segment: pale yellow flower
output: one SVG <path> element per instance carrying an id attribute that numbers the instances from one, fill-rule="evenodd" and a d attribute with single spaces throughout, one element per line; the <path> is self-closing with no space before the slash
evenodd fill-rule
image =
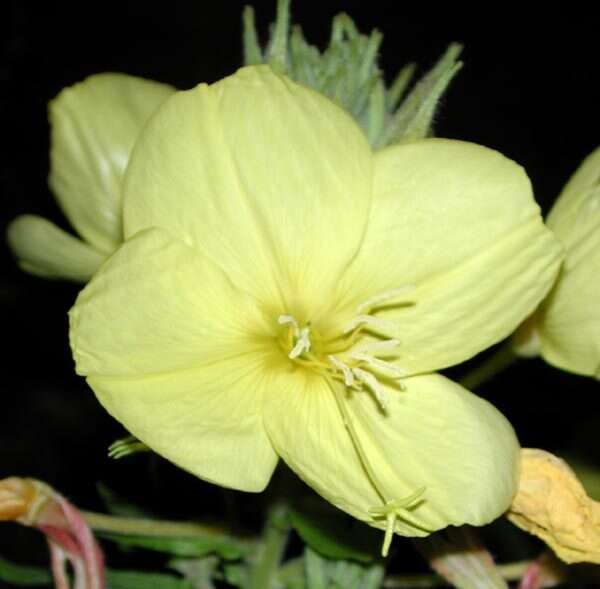
<path id="1" fill-rule="evenodd" d="M 77 367 L 107 410 L 144 443 L 183 468 L 208 481 L 246 491 L 263 490 L 280 457 L 322 496 L 352 515 L 388 532 L 386 548 L 392 532 L 417 537 L 452 524 L 486 524 L 506 510 L 516 489 L 519 445 L 508 422 L 490 404 L 443 377 L 426 373 L 463 361 L 507 335 L 535 308 L 552 283 L 559 263 L 559 247 L 543 224 L 526 175 L 518 166 L 492 150 L 463 142 L 432 139 L 391 147 L 374 153 L 350 116 L 326 98 L 260 66 L 247 68 L 211 86 L 202 85 L 168 99 L 139 136 L 126 174 L 124 192 L 124 244 L 103 266 L 80 295 L 71 313 L 71 342 Z"/>
<path id="2" fill-rule="evenodd" d="M 600 147 L 587 157 L 567 184 L 548 215 L 547 225 L 556 235 L 565 248 L 565 259 L 555 285 L 536 313 L 517 332 L 514 339 L 516 352 L 523 356 L 540 355 L 549 363 L 559 368 L 579 374 L 600 378 Z"/>
<path id="3" fill-rule="evenodd" d="M 50 171 L 49 184 L 63 212 L 81 238 L 74 237 L 46 219 L 35 215 L 23 215 L 15 219 L 9 227 L 7 235 L 9 243 L 23 269 L 40 276 L 86 282 L 98 267 L 123 242 L 121 202 L 122 178 L 135 140 L 143 125 L 158 105 L 175 91 L 171 86 L 121 74 L 98 74 L 62 91 L 49 105 L 51 132 Z"/>

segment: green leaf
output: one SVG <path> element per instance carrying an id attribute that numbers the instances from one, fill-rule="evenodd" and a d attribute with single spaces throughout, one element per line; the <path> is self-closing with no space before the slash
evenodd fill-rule
<path id="1" fill-rule="evenodd" d="M 106 583 L 107 589 L 194 589 L 189 581 L 168 574 L 158 573 L 150 573 L 135 571 L 111 570 L 106 570 Z"/>
<path id="2" fill-rule="evenodd" d="M 189 582 L 192 589 L 214 589 L 213 581 L 216 577 L 219 560 L 216 556 L 210 556 L 198 559 L 174 559 L 168 563 L 168 567 L 180 573 Z"/>
<path id="3" fill-rule="evenodd" d="M 250 549 L 243 542 L 225 535 L 210 537 L 191 536 L 171 537 L 113 534 L 101 532 L 100 536 L 115 542 L 124 547 L 137 547 L 164 553 L 180 557 L 200 557 L 214 553 L 227 560 L 233 560 L 243 557 Z"/>
<path id="4" fill-rule="evenodd" d="M 44 585 L 50 585 L 53 583 L 52 576 L 49 570 L 40 567 L 21 565 L 10 562 L 0 556 L 0 580 L 15 585 L 23 586 Z"/>
<path id="5" fill-rule="evenodd" d="M 292 507 L 290 515 L 292 525 L 307 545 L 315 551 L 328 558 L 369 562 L 378 559 L 382 540 L 382 533 L 354 519 L 331 506 L 320 498 L 311 495 Z"/>
<path id="6" fill-rule="evenodd" d="M 279 568 L 277 576 L 277 581 L 276 585 L 281 587 L 284 589 L 306 589 L 305 568 L 305 558 L 303 556 L 288 560 Z"/>
<path id="7" fill-rule="evenodd" d="M 223 568 L 225 581 L 230 585 L 234 587 L 240 587 L 238 588 L 246 587 L 249 576 L 247 567 L 239 563 L 226 563 Z"/>
<path id="8" fill-rule="evenodd" d="M 342 560 L 332 560 L 323 558 L 307 547 L 305 554 L 306 589 L 378 589 L 383 581 L 384 571 L 383 566 L 379 564 L 373 565 L 368 565 Z"/>

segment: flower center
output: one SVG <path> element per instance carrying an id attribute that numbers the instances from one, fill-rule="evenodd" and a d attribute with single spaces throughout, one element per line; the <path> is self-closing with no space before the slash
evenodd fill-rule
<path id="1" fill-rule="evenodd" d="M 323 342 L 310 323 L 301 325 L 292 314 L 279 315 L 278 323 L 286 328 L 283 337 L 280 341 L 289 358 L 298 364 L 341 382 L 348 390 L 368 392 L 374 396 L 382 411 L 386 412 L 389 400 L 385 387 L 381 384 L 381 380 L 392 381 L 402 390 L 404 386 L 400 380 L 409 373 L 395 362 L 400 341 L 382 334 L 394 332 L 396 327 L 394 323 L 376 316 L 377 309 L 391 304 L 402 305 L 415 304 L 410 295 L 414 290 L 414 286 L 407 286 L 379 294 L 362 303 L 357 307 L 355 316 L 350 320 L 341 334 L 333 339 Z"/>
<path id="2" fill-rule="evenodd" d="M 392 499 L 387 489 L 381 483 L 365 451 L 346 402 L 347 395 L 365 393 L 373 395 L 383 415 L 388 412 L 389 402 L 388 387 L 382 383 L 394 384 L 401 390 L 406 389 L 401 381 L 409 373 L 396 362 L 400 341 L 386 334 L 398 332 L 396 323 L 377 316 L 378 311 L 391 306 L 406 306 L 416 304 L 412 297 L 415 287 L 410 285 L 373 296 L 358 306 L 354 317 L 350 320 L 341 334 L 330 340 L 324 342 L 310 322 L 301 325 L 292 314 L 281 314 L 277 322 L 285 328 L 280 343 L 290 360 L 323 376 L 333 393 L 343 421 L 367 475 L 383 504 L 369 510 L 369 514 L 375 521 L 386 519 L 386 529 L 382 553 L 387 554 L 397 520 L 402 520 L 423 530 L 410 516 L 410 511 L 422 503 L 425 488 L 420 488 L 407 497 Z"/>

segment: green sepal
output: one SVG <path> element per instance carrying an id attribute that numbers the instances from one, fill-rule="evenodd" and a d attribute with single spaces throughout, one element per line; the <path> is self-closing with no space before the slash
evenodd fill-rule
<path id="1" fill-rule="evenodd" d="M 290 0 L 278 0 L 277 5 L 277 15 L 275 23 L 271 26 L 271 39 L 267 48 L 265 58 L 267 63 L 278 73 L 285 74 L 287 70 L 288 54 L 288 45 L 290 18 Z"/>
<path id="2" fill-rule="evenodd" d="M 462 45 L 454 43 L 450 45 L 444 54 L 433 68 L 421 79 L 402 103 L 400 107 L 393 115 L 387 125 L 384 133 L 380 137 L 375 147 L 383 146 L 403 141 L 408 141 L 421 139 L 431 135 L 432 124 L 440 100 L 452 80 L 462 66 L 462 62 L 456 61 L 462 49 Z"/>
<path id="3" fill-rule="evenodd" d="M 256 30 L 253 6 L 248 5 L 244 8 L 242 17 L 243 27 L 243 38 L 244 60 L 245 65 L 255 65 L 263 63 L 263 57 Z"/>
<path id="4" fill-rule="evenodd" d="M 431 127 L 440 98 L 462 65 L 457 59 L 462 47 L 453 43 L 433 69 L 423 77 L 406 99 L 402 101 L 414 74 L 415 65 L 411 63 L 403 67 L 389 88 L 385 84 L 383 73 L 378 66 L 378 56 L 383 37 L 379 31 L 374 30 L 368 35 L 361 34 L 352 19 L 344 12 L 334 17 L 328 46 L 323 52 L 307 42 L 300 27 L 290 23 L 290 0 L 278 0 L 276 18 L 270 29 L 270 38 L 265 51 L 261 49 L 256 31 L 253 8 L 246 7 L 243 14 L 244 65 L 268 64 L 276 71 L 329 97 L 350 113 L 362 128 L 373 147 L 378 148 L 398 142 L 419 139 L 431 135 Z"/>
<path id="5" fill-rule="evenodd" d="M 302 539 L 311 549 L 328 558 L 351 560 L 361 562 L 370 562 L 379 559 L 382 536 L 381 532 L 372 528 L 334 508 L 320 498 L 311 495 L 302 499 L 290 509 L 290 516 L 291 524 Z"/>

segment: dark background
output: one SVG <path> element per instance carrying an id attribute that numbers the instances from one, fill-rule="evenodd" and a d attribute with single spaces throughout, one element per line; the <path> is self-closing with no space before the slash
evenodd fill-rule
<path id="1" fill-rule="evenodd" d="M 405 3 L 379 1 L 311 3 L 302 0 L 292 4 L 294 20 L 302 25 L 308 39 L 323 48 L 327 42 L 331 16 L 344 9 L 365 32 L 376 26 L 385 34 L 380 62 L 389 79 L 406 61 L 417 61 L 424 72 L 453 40 L 465 43 L 464 66 L 446 96 L 436 124 L 437 135 L 481 143 L 497 149 L 526 166 L 540 203 L 546 211 L 581 159 L 600 143 L 598 37 L 586 15 L 565 9 L 526 16 L 521 8 L 488 4 L 479 11 L 438 13 L 431 7 L 408 8 Z M 67 226 L 47 188 L 48 158 L 47 102 L 64 87 L 100 71 L 118 71 L 166 82 L 182 88 L 214 81 L 234 71 L 241 63 L 241 1 L 88 2 L 41 3 L 15 0 L 4 7 L 0 69 L 0 141 L 4 144 L 0 161 L 0 232 L 15 215 L 35 212 Z M 106 458 L 106 447 L 125 432 L 101 410 L 85 383 L 74 374 L 67 341 L 67 312 L 77 294 L 78 286 L 29 277 L 18 270 L 3 240 L 0 246 L 0 326 L 3 345 L 0 390 L 0 478 L 10 475 L 31 476 L 46 480 L 85 508 L 102 509 L 96 489 L 99 480 L 166 516 L 181 517 L 228 503 L 216 490 L 147 455 L 114 462 Z M 600 384 L 588 379 L 568 375 L 535 360 L 512 367 L 504 376 L 480 391 L 507 413 L 524 445 L 559 451 L 576 449 L 585 459 L 600 465 L 596 434 L 600 415 Z M 274 14 L 274 1 L 254 4 L 263 41 Z M 0 534 L 0 552 L 16 553 L 19 545 L 12 526 L 10 540 Z"/>

